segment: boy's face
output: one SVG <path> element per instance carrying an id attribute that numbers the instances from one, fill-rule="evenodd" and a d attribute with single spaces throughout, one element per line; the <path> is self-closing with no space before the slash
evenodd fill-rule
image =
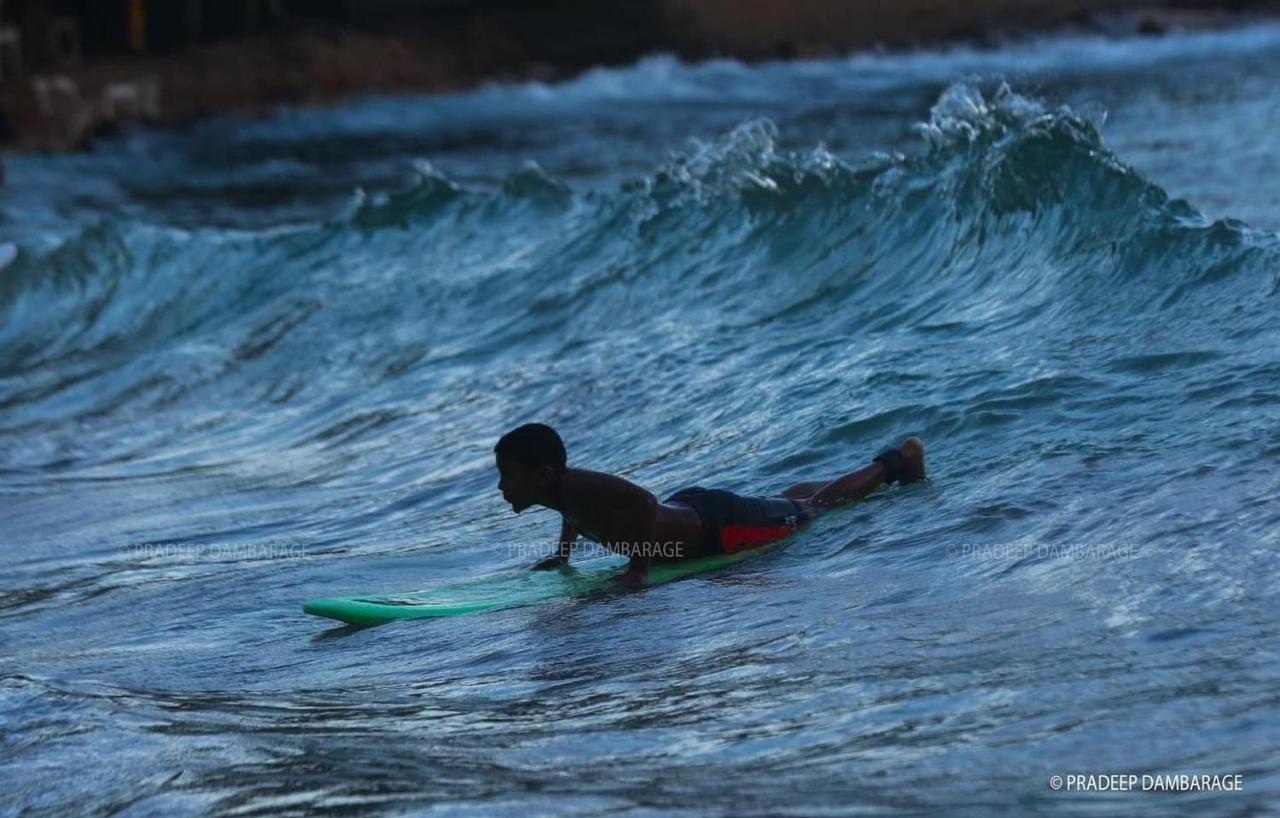
<path id="1" fill-rule="evenodd" d="M 544 495 L 550 483 L 552 469 L 546 466 L 536 467 L 516 461 L 497 458 L 497 466 L 500 476 L 498 487 L 504 498 L 512 507 L 515 512 L 519 513 L 532 505 Z"/>

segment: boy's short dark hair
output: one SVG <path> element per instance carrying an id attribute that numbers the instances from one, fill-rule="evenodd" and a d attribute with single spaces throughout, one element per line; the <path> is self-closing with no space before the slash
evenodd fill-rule
<path id="1" fill-rule="evenodd" d="M 567 459 L 565 447 L 559 434 L 550 426 L 539 423 L 529 423 L 518 427 L 502 436 L 494 448 L 494 452 L 499 459 L 508 459 L 535 467 L 550 466 L 557 473 L 565 471 Z"/>

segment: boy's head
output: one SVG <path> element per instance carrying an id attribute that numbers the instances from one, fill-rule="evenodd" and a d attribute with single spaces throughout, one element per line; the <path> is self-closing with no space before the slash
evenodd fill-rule
<path id="1" fill-rule="evenodd" d="M 531 423 L 520 426 L 504 435 L 498 442 L 494 449 L 498 469 L 500 473 L 499 490 L 517 513 L 546 498 L 558 476 L 566 469 L 566 453 L 562 440 L 556 431 L 545 424 Z"/>

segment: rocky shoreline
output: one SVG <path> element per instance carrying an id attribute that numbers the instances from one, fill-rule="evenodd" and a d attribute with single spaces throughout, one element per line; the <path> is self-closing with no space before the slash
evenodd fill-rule
<path id="1" fill-rule="evenodd" d="M 1149 35 L 1243 24 L 1276 14 L 1277 3 L 1248 4 L 1244 11 L 1180 4 L 1156 7 L 1104 0 L 1061 2 L 998 0 L 952 4 L 929 0 L 902 0 L 891 7 L 874 3 L 875 16 L 836 12 L 834 0 L 804 0 L 786 11 L 769 11 L 770 4 L 751 0 L 668 0 L 662 17 L 620 27 L 615 19 L 577 20 L 557 47 L 539 45 L 566 33 L 560 20 L 531 15 L 452 23 L 449 27 L 414 24 L 373 29 L 313 22 L 290 24 L 269 32 L 200 45 L 167 54 L 90 59 L 74 69 L 0 83 L 0 141 L 13 151 L 59 151 L 91 148 L 95 138 L 135 126 L 175 126 L 214 114 L 261 115 L 280 105 L 328 104 L 363 93 L 428 93 L 467 89 L 488 81 L 534 79 L 548 82 L 566 78 L 591 65 L 626 63 L 652 51 L 668 51 L 690 60 L 722 55 L 751 60 L 831 56 L 872 47 L 917 47 L 951 40 L 989 45 L 1008 35 L 1043 30 Z M 574 36 L 590 44 L 573 47 Z"/>

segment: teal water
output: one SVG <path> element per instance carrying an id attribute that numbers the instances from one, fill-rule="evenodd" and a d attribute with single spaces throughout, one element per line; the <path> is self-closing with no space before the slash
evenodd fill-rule
<path id="1" fill-rule="evenodd" d="M 983 51 L 961 49 L 753 66 L 724 61 L 689 67 L 662 56 L 558 85 L 498 86 L 436 98 L 379 98 L 122 138 L 83 156 L 13 156 L 0 198 L 0 238 L 20 248 L 0 279 L 0 811 L 4 815 L 1246 815 L 1280 811 L 1277 461 L 1280 457 L 1279 198 L 1280 28 L 1257 27 L 1154 39 L 1056 38 Z M 403 592 L 528 565 L 558 532 L 549 512 L 512 516 L 497 491 L 490 451 L 501 432 L 528 419 L 556 424 L 576 465 L 619 473 L 661 494 L 694 482 L 761 494 L 850 470 L 910 433 L 926 440 L 932 479 L 835 512 L 761 559 L 645 591 L 353 632 L 299 613 L 309 597 Z M 1051 775 L 1122 773 L 1243 774 L 1244 793 L 1083 793 L 1051 790 Z"/>

